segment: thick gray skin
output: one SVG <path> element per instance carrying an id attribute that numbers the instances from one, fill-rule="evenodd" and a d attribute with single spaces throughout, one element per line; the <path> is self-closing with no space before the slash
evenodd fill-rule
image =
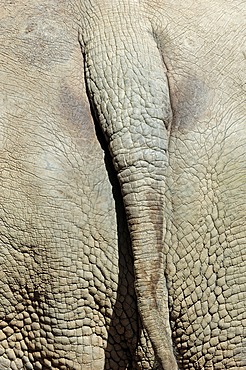
<path id="1" fill-rule="evenodd" d="M 92 1 L 92 5 L 87 7 L 88 15 L 82 25 L 81 37 L 85 58 L 88 89 L 103 131 L 106 135 L 121 187 L 132 243 L 139 309 L 145 326 L 152 342 L 162 369 L 176 369 L 169 326 L 171 322 L 173 344 L 179 366 L 183 369 L 243 369 L 246 365 L 245 347 L 246 323 L 246 263 L 246 209 L 245 204 L 246 184 L 245 83 L 245 71 L 243 50 L 245 5 L 237 1 L 232 6 L 228 2 L 178 1 L 123 1 L 119 3 Z M 90 16 L 94 11 L 98 17 L 90 21 Z"/>
<path id="2" fill-rule="evenodd" d="M 45 2 L 24 8 L 9 4 L 3 16 L 0 65 L 5 65 L 5 91 L 3 98 L 1 171 L 3 178 L 1 229 L 1 256 L 3 254 L 1 314 L 3 321 L 1 364 L 3 368 L 58 369 L 81 369 L 126 368 L 128 360 L 133 361 L 132 368 L 153 368 L 150 348 L 147 361 L 134 357 L 135 350 L 140 354 L 134 295 L 129 289 L 132 285 L 131 269 L 124 271 L 132 259 L 124 260 L 123 272 L 118 266 L 118 246 L 125 259 L 129 252 L 122 207 L 114 203 L 101 149 L 96 140 L 85 91 L 84 72 L 86 77 L 87 92 L 95 114 L 107 140 L 121 188 L 133 250 L 139 311 L 158 358 L 160 369 L 188 369 L 243 369 L 246 365 L 245 344 L 246 320 L 245 213 L 246 173 L 245 162 L 246 142 L 244 122 L 245 112 L 244 90 L 245 72 L 243 51 L 245 8 L 243 2 L 185 1 L 120 1 L 96 1 L 70 2 L 71 8 L 64 2 L 49 1 L 49 9 L 44 14 Z M 118 336 L 111 336 L 112 348 L 107 353 L 113 360 L 105 365 L 105 346 L 109 345 L 108 332 L 115 302 L 122 302 L 112 329 L 118 328 Z M 82 60 L 78 43 L 78 32 L 83 56 Z M 121 226 L 117 229 L 116 213 Z"/>
<path id="3" fill-rule="evenodd" d="M 64 2 L 50 1 L 18 3 L 1 2 L 0 19 L 0 186 L 0 369 L 91 370 L 137 368 L 137 364 L 146 361 L 146 370 L 153 365 L 154 358 L 150 343 L 140 332 L 134 287 L 133 265 L 128 232 L 119 187 L 108 153 L 102 149 L 97 137 L 86 92 L 84 77 L 84 64 L 78 39 L 77 19 Z"/>

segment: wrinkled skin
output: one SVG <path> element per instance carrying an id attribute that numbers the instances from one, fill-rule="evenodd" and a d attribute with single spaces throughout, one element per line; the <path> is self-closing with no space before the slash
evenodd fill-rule
<path id="1" fill-rule="evenodd" d="M 0 38 L 0 97 L 0 168 L 1 172 L 0 213 L 1 298 L 0 305 L 0 369 L 166 369 L 244 369 L 246 365 L 246 247 L 245 208 L 246 180 L 245 90 L 245 56 L 243 48 L 244 35 L 245 3 L 238 1 L 133 1 L 1 1 Z"/>

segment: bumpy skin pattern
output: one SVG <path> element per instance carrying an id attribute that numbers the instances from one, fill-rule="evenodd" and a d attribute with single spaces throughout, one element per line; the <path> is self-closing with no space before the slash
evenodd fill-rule
<path id="1" fill-rule="evenodd" d="M 132 242 L 139 309 L 146 329 L 152 341 L 161 369 L 176 369 L 172 348 L 174 346 L 179 367 L 183 369 L 243 369 L 246 365 L 245 347 L 246 305 L 245 276 L 246 209 L 245 205 L 246 183 L 245 155 L 246 151 L 245 118 L 245 75 L 242 32 L 246 8 L 237 0 L 232 6 L 225 1 L 219 4 L 213 2 L 153 1 L 92 1 L 85 4 L 87 14 L 82 23 L 81 39 L 85 60 L 87 85 L 91 101 L 107 140 L 120 183 Z M 91 21 L 90 15 L 94 12 L 98 15 Z M 171 325 L 173 344 L 170 337 L 169 321 Z"/>
<path id="2" fill-rule="evenodd" d="M 0 165 L 1 181 L 0 204 L 0 369 L 17 369 L 166 369 L 188 369 L 244 369 L 246 365 L 246 247 L 245 214 L 246 172 L 245 163 L 246 141 L 244 122 L 245 113 L 245 56 L 243 52 L 245 9 L 243 2 L 178 0 L 140 1 L 133 0 L 109 1 L 6 1 L 0 3 L 0 77 L 0 122 Z M 120 185 L 123 205 L 117 180 L 103 138 L 96 137 L 88 97 L 96 119 L 105 135 Z M 141 332 L 134 289 L 133 262 L 135 271 L 138 306 L 145 329 Z M 152 342 L 158 362 L 154 357 L 149 338 Z M 130 238 L 133 252 L 131 257 Z"/>
<path id="3" fill-rule="evenodd" d="M 85 57 L 86 79 L 90 98 L 102 129 L 108 141 L 111 154 L 121 187 L 132 243 L 136 281 L 135 285 L 143 324 L 149 335 L 160 363 L 165 368 L 176 369 L 176 361 L 174 357 L 172 345 L 166 284 L 164 275 L 165 259 L 163 255 L 163 246 L 165 223 L 164 215 L 166 174 L 168 162 L 168 148 L 169 132 L 172 116 L 167 77 L 164 63 L 155 41 L 151 22 L 145 15 L 137 1 L 105 1 L 92 1 L 85 4 L 85 17 L 82 22 L 81 38 L 82 48 Z M 98 15 L 95 19 L 89 16 L 94 12 Z"/>
<path id="4" fill-rule="evenodd" d="M 96 135 L 84 81 L 84 65 L 78 38 L 77 13 L 74 17 L 75 7 L 69 7 L 69 1 L 37 1 L 1 2 L 0 15 L 0 170 L 1 177 L 0 206 L 0 369 L 91 370 L 135 368 L 150 369 L 154 362 L 153 350 L 146 334 L 141 336 L 135 296 L 133 265 L 128 232 L 118 183 L 108 154 L 102 139 L 100 144 Z"/>

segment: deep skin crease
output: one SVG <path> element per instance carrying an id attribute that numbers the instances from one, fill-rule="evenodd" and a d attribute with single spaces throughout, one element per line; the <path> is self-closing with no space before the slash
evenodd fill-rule
<path id="1" fill-rule="evenodd" d="M 5 1 L 0 6 L 0 117 L 0 264 L 0 369 L 98 370 L 123 369 L 193 370 L 214 369 L 243 370 L 246 366 L 245 344 L 246 322 L 246 273 L 245 269 L 246 219 L 245 196 L 246 192 L 245 73 L 243 43 L 245 39 L 245 6 L 243 2 L 178 0 L 64 1 Z"/>

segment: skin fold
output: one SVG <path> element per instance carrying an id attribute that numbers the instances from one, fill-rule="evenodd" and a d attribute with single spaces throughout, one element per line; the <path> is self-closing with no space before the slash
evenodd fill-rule
<path id="1" fill-rule="evenodd" d="M 0 204 L 0 369 L 68 369 L 72 370 L 141 369 L 173 370 L 178 369 L 244 369 L 246 365 L 246 247 L 246 195 L 245 72 L 245 4 L 240 1 L 137 1 L 133 0 L 109 1 L 5 1 L 0 4 L 0 175 L 1 181 Z"/>

